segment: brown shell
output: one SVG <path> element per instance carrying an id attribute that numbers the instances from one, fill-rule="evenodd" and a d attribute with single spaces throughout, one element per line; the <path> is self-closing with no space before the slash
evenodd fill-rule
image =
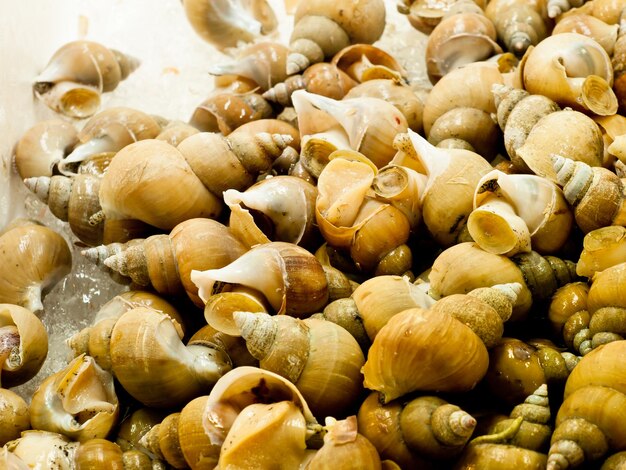
<path id="1" fill-rule="evenodd" d="M 367 361 L 363 369 L 365 387 L 379 391 L 382 395 L 385 403 L 413 391 L 439 391 L 458 392 L 471 390 L 482 378 L 487 371 L 488 353 L 480 338 L 467 326 L 445 313 L 414 308 L 406 310 L 394 316 L 379 332 L 370 348 Z M 437 347 L 436 339 L 446 337 L 446 347 Z M 418 360 L 422 366 L 418 369 L 410 366 Z"/>

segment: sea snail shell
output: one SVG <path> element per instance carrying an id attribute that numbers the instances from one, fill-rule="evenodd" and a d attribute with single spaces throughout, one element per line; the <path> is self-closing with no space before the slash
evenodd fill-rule
<path id="1" fill-rule="evenodd" d="M 277 28 L 277 20 L 274 12 L 266 0 L 184 0 L 183 5 L 187 18 L 196 33 L 206 41 L 220 49 L 238 46 L 238 42 L 250 42 L 262 36 L 272 33 Z"/>
<path id="2" fill-rule="evenodd" d="M 115 391 L 112 376 L 98 366 L 92 357 L 81 355 L 75 359 L 64 369 L 54 374 L 45 380 L 34 394 L 30 408 L 30 417 L 33 428 L 54 432 L 58 432 L 81 442 L 89 439 L 106 437 L 116 423 L 119 410 L 118 400 Z"/>
<path id="3" fill-rule="evenodd" d="M 66 241 L 61 235 L 46 227 L 38 225 L 27 225 L 14 228 L 0 236 L 0 293 L 0 302 L 20 305 L 32 311 L 37 311 L 43 309 L 41 297 L 66 275 L 71 271 L 71 253 Z"/>
<path id="4" fill-rule="evenodd" d="M 19 385 L 33 378 L 41 367 L 47 355 L 48 349 L 48 337 L 44 326 L 40 319 L 27 309 L 16 305 L 8 304 L 0 304 L 0 385 L 6 388 Z"/>
<path id="5" fill-rule="evenodd" d="M 96 112 L 100 104 L 100 93 L 114 90 L 121 80 L 125 79 L 130 73 L 138 67 L 139 62 L 133 58 L 95 42 L 81 40 L 68 43 L 57 50 L 46 67 L 37 78 L 33 86 L 36 95 L 40 98 L 52 109 L 68 116 L 79 118 L 89 117 Z"/>
<path id="6" fill-rule="evenodd" d="M 14 159 L 19 174 L 22 179 L 43 176 L 51 176 L 56 165 L 66 156 L 78 142 L 78 134 L 73 125 L 64 121 L 56 120 L 49 120 L 38 123 L 25 132 L 16 145 Z"/>
<path id="7" fill-rule="evenodd" d="M 310 252 L 296 245 L 284 242 L 272 242 L 256 246 L 228 265 L 220 269 L 212 269 L 203 271 L 195 270 L 191 271 L 191 280 L 199 288 L 198 296 L 206 302 L 212 294 L 218 293 L 224 288 L 226 283 L 239 284 L 261 291 L 278 314 L 284 314 L 300 317 L 305 317 L 324 308 L 328 299 L 328 285 L 322 266 Z M 261 277 L 258 272 L 264 272 Z"/>
<path id="8" fill-rule="evenodd" d="M 287 62 L 287 73 L 291 75 L 305 69 L 311 64 L 321 62 L 326 58 L 330 58 L 343 48 L 351 44 L 360 43 L 370 44 L 377 40 L 382 34 L 385 26 L 385 6 L 383 0 L 313 0 L 306 2 L 299 2 L 294 18 L 294 28 L 290 40 L 291 53 Z"/>

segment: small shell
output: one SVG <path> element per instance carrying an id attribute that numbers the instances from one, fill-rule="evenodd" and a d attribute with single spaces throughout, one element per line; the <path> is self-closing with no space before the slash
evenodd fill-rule
<path id="1" fill-rule="evenodd" d="M 557 181 L 562 186 L 565 197 L 574 208 L 574 214 L 577 225 L 586 233 L 599 228 L 611 225 L 623 225 L 626 221 L 624 198 L 624 188 L 622 182 L 615 174 L 608 170 L 600 167 L 592 167 L 580 161 L 575 161 L 557 155 L 552 158 Z"/>
<path id="2" fill-rule="evenodd" d="M 102 243 L 104 229 L 103 224 L 90 224 L 90 218 L 101 210 L 99 199 L 100 178 L 86 174 L 78 174 L 72 178 L 61 175 L 33 177 L 24 180 L 25 185 L 43 202 L 47 205 L 52 213 L 61 220 L 68 221 L 72 232 L 85 244 L 92 246 Z"/>
<path id="3" fill-rule="evenodd" d="M 317 63 L 307 68 L 302 75 L 292 75 L 283 82 L 276 85 L 263 94 L 263 97 L 271 101 L 275 101 L 284 106 L 289 106 L 292 104 L 291 99 L 293 92 L 299 89 L 303 89 L 309 92 L 338 100 L 342 99 L 347 93 L 351 89 L 358 83 L 334 64 L 326 63 Z"/>
<path id="4" fill-rule="evenodd" d="M 225 136 L 247 123 L 262 119 L 272 118 L 273 111 L 270 105 L 260 94 L 252 92 L 228 92 L 217 90 L 198 105 L 190 119 L 190 124 L 203 132 L 220 132 Z"/>
<path id="5" fill-rule="evenodd" d="M 30 408 L 31 423 L 34 428 L 54 432 L 59 432 L 71 438 L 82 442 L 89 439 L 106 437 L 116 423 L 119 411 L 119 407 L 112 376 L 100 368 L 91 357 L 82 355 L 75 359 L 64 369 L 52 375 L 43 382 L 33 396 Z"/>
<path id="6" fill-rule="evenodd" d="M 375 79 L 392 79 L 396 81 L 402 82 L 406 76 L 406 72 L 402 66 L 397 62 L 395 58 L 385 51 L 377 47 L 367 44 L 360 43 L 349 46 L 338 52 L 333 58 L 331 62 L 350 76 L 356 82 L 361 83 Z"/>
<path id="7" fill-rule="evenodd" d="M 485 15 L 492 20 L 496 28 L 499 38 L 507 50 L 520 57 L 532 46 L 536 45 L 546 38 L 550 26 L 545 7 L 545 2 L 538 1 L 526 2 L 521 2 L 514 0 L 496 0 L 489 3 L 485 11 Z"/>
<path id="8" fill-rule="evenodd" d="M 41 121 L 25 132 L 18 142 L 15 149 L 15 164 L 19 174 L 22 179 L 41 176 L 51 176 L 55 167 L 71 150 L 78 142 L 78 135 L 74 126 L 66 122 L 58 120 Z"/>
<path id="9" fill-rule="evenodd" d="M 269 3 L 265 0 L 183 0 L 183 6 L 188 20 L 196 33 L 206 41 L 220 49 L 235 47 L 241 42 L 251 42 L 260 37 L 271 33 L 277 28 L 277 19 Z"/>
<path id="10" fill-rule="evenodd" d="M 19 385 L 29 380 L 37 374 L 47 356 L 48 348 L 48 337 L 43 323 L 30 311 L 17 305 L 5 304 L 0 304 L 0 383 L 5 387 L 11 387 Z"/>
<path id="11" fill-rule="evenodd" d="M 287 47 L 278 43 L 256 43 L 245 48 L 238 55 L 237 59 L 229 63 L 224 63 L 216 65 L 210 68 L 209 72 L 213 75 L 221 77 L 225 76 L 240 77 L 244 77 L 259 86 L 261 91 L 266 91 L 278 83 L 284 82 L 288 75 L 286 73 L 286 62 L 288 51 Z M 218 84 L 221 86 L 229 86 L 223 80 Z"/>
<path id="12" fill-rule="evenodd" d="M 468 228 L 471 236 L 483 249 L 498 254 L 506 254 L 510 256 L 521 251 L 530 251 L 531 240 L 533 249 L 541 253 L 553 253 L 561 248 L 569 236 L 573 221 L 573 216 L 562 192 L 554 183 L 535 175 L 510 175 L 494 170 L 482 178 L 477 186 L 474 198 L 474 209 L 468 219 Z"/>
<path id="13" fill-rule="evenodd" d="M 57 50 L 46 67 L 37 78 L 33 86 L 36 95 L 40 98 L 52 109 L 71 117 L 84 118 L 93 115 L 97 110 L 100 104 L 100 93 L 114 90 L 120 81 L 127 77 L 140 63 L 133 58 L 94 42 L 81 40 L 68 43 Z"/>
<path id="14" fill-rule="evenodd" d="M 378 470 L 382 469 L 380 458 L 376 449 L 369 440 L 357 431 L 357 416 L 351 416 L 344 420 L 338 421 L 331 417 L 326 418 L 326 428 L 327 432 L 324 436 L 324 444 L 307 465 L 311 468 L 323 470 L 337 469 L 337 465 L 346 470 Z"/>
<path id="15" fill-rule="evenodd" d="M 357 85 L 353 88 L 345 95 L 347 99 L 365 96 L 382 99 L 389 102 L 398 108 L 405 117 L 409 128 L 416 132 L 421 132 L 422 128 L 422 118 L 424 106 L 424 101 L 420 93 L 415 91 L 411 88 L 395 80 L 389 79 L 374 79 Z"/>

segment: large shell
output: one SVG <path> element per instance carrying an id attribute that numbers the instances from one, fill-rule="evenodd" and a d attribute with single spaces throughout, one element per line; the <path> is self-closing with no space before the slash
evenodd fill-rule
<path id="1" fill-rule="evenodd" d="M 579 33 L 590 37 L 600 44 L 611 57 L 617 39 L 619 26 L 616 24 L 608 24 L 593 16 L 584 14 L 577 14 L 568 16 L 559 21 L 553 30 L 553 34 L 559 34 L 569 32 Z"/>
<path id="2" fill-rule="evenodd" d="M 470 390 L 480 381 L 487 371 L 488 353 L 481 339 L 467 326 L 445 313 L 417 308 L 413 308 L 395 315 L 378 333 L 368 353 L 368 360 L 363 368 L 364 386 L 380 393 L 384 403 L 414 391 L 433 391 L 458 392 Z M 419 368 L 411 367 L 417 360 L 420 364 Z M 443 341 L 444 345 L 438 345 L 437 340 Z"/>
<path id="3" fill-rule="evenodd" d="M 48 291 L 61 279 L 71 271 L 71 255 L 68 245 L 61 235 L 46 227 L 37 225 L 28 225 L 14 228 L 0 236 L 0 302 L 20 305 L 32 311 L 37 311 L 42 309 L 41 297 Z"/>
<path id="4" fill-rule="evenodd" d="M 82 355 L 75 359 L 64 369 L 47 378 L 33 395 L 30 407 L 30 417 L 33 428 L 54 432 L 58 432 L 81 442 L 89 439 L 106 437 L 116 423 L 119 411 L 119 407 L 112 376 L 100 368 L 91 357 Z"/>
<path id="5" fill-rule="evenodd" d="M 272 307 L 280 314 L 284 313 L 295 316 L 305 317 L 323 308 L 328 299 L 328 286 L 323 269 L 315 257 L 305 249 L 293 244 L 282 242 L 272 242 L 255 247 L 224 268 L 201 271 L 192 270 L 191 279 L 198 287 L 200 298 L 207 302 L 210 295 L 217 293 L 224 288 L 224 283 L 239 284 L 253 288 L 263 293 Z M 260 271 L 263 275 L 259 276 Z"/>
<path id="6" fill-rule="evenodd" d="M 156 140 L 145 140 L 131 144 L 118 153 L 111 163 L 101 182 L 100 193 L 100 202 L 107 219 L 136 219 L 165 230 L 170 230 L 180 222 L 195 217 L 216 217 L 221 209 L 221 201 L 206 189 L 178 150 L 164 142 Z"/>
<path id="7" fill-rule="evenodd" d="M 198 395 L 211 386 L 227 371 L 231 368 L 230 360 L 225 353 L 214 348 L 196 344 L 185 347 L 181 340 L 182 332 L 172 320 L 163 313 L 143 307 L 128 310 L 116 323 L 111 334 L 110 350 L 113 373 L 125 389 L 136 399 L 148 406 L 159 407 L 168 407 L 183 403 Z"/>
<path id="8" fill-rule="evenodd" d="M 530 47 L 539 43 L 546 38 L 550 26 L 544 1 L 536 1 L 522 2 L 515 0 L 496 0 L 489 3 L 485 11 L 486 16 L 492 20 L 496 28 L 499 38 L 507 50 L 519 56 L 523 55 Z"/>
<path id="9" fill-rule="evenodd" d="M 272 33 L 277 28 L 277 19 L 269 3 L 265 0 L 183 0 L 183 6 L 188 20 L 198 35 L 211 44 L 220 49 L 235 47 L 241 42 L 250 42 L 262 36 Z"/>
<path id="10" fill-rule="evenodd" d="M 58 468 L 60 470 L 72 470 L 74 467 L 73 456 L 80 443 L 74 442 L 62 434 L 37 430 L 31 431 L 25 431 L 20 438 L 7 444 L 6 449 L 14 456 L 19 458 L 23 462 L 26 469 Z M 20 470 L 24 467 L 17 466 L 16 469 Z"/>
<path id="11" fill-rule="evenodd" d="M 382 34 L 385 26 L 385 6 L 382 0 L 341 0 L 337 1 L 321 0 L 313 0 L 306 2 L 299 2 L 294 18 L 294 29 L 291 35 L 290 44 L 291 53 L 288 59 L 287 71 L 290 75 L 305 69 L 312 63 L 321 62 L 326 58 L 330 58 L 343 48 L 351 44 L 361 43 L 370 44 L 377 40 Z"/>

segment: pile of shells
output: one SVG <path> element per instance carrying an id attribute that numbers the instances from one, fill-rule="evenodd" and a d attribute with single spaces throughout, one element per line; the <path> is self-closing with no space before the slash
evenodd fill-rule
<path id="1" fill-rule="evenodd" d="M 181 6 L 194 30 L 213 47 L 230 53 L 232 61 L 210 67 L 217 86 L 185 123 L 123 107 L 99 110 L 101 92 L 111 92 L 140 65 L 138 60 L 94 42 L 76 41 L 61 47 L 33 83 L 34 94 L 63 118 L 36 123 L 15 146 L 15 168 L 26 185 L 85 247 L 81 254 L 129 288 L 99 309 L 93 324 L 66 340 L 75 358 L 43 381 L 29 402 L 10 390 L 37 375 L 49 346 L 41 316 L 43 296 L 71 270 L 72 253 L 65 239 L 33 220 L 15 220 L 0 232 L 0 453 L 1 468 L 250 469 L 511 469 L 626 468 L 626 188 L 626 132 L 622 11 L 626 3 L 615 0 L 566 1 L 494 0 L 490 2 L 403 0 L 398 6 L 414 27 L 429 35 L 426 53 L 430 90 L 409 82 L 404 64 L 375 44 L 386 28 L 384 0 L 305 0 L 288 3 L 295 25 L 288 45 L 270 41 L 279 24 L 271 6 L 263 0 L 184 0 Z"/>

